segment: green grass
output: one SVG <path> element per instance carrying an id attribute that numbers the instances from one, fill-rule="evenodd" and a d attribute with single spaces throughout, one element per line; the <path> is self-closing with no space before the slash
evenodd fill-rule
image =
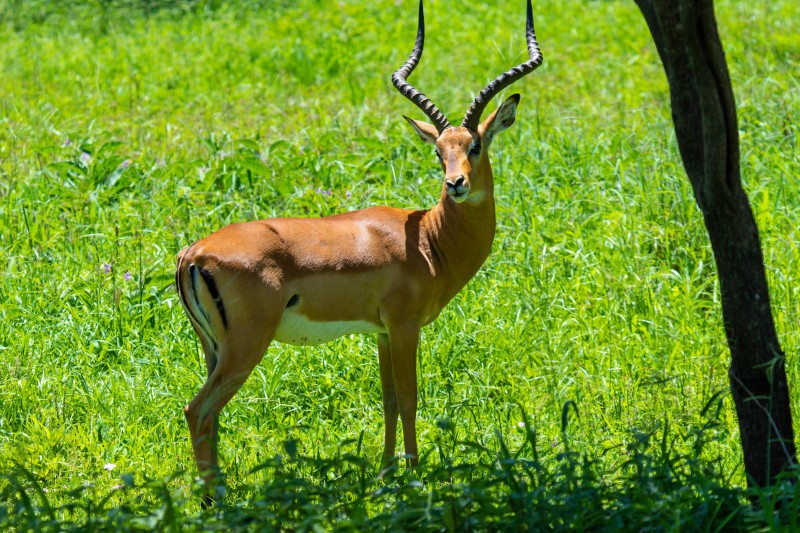
<path id="1" fill-rule="evenodd" d="M 400 115 L 423 116 L 390 85 L 389 76 L 408 56 L 416 27 L 414 2 L 369 1 L 225 2 L 24 2 L 0 0 L 0 290 L 0 524 L 29 528 L 242 527 L 254 520 L 294 527 L 467 528 L 662 529 L 771 526 L 776 499 L 793 497 L 792 487 L 760 495 L 764 508 L 748 508 L 735 413 L 727 391 L 728 352 L 721 321 L 718 284 L 707 236 L 677 155 L 665 78 L 641 16 L 632 1 L 539 1 L 534 8 L 545 65 L 504 93 L 522 93 L 517 123 L 491 146 L 498 204 L 498 232 L 492 254 L 477 276 L 423 333 L 419 360 L 421 469 L 377 480 L 377 462 L 383 442 L 376 340 L 366 335 L 307 349 L 276 344 L 222 416 L 221 453 L 228 484 L 227 507 L 200 513 L 183 407 L 201 386 L 205 372 L 200 349 L 171 285 L 176 252 L 230 222 L 276 216 L 321 216 L 378 204 L 429 208 L 437 199 L 442 177 L 429 147 L 422 145 Z M 790 387 L 799 382 L 795 356 L 800 350 L 800 153 L 799 6 L 791 1 L 743 2 L 717 1 L 718 18 L 738 105 L 744 181 L 760 227 L 779 337 L 787 354 Z M 484 84 L 524 58 L 523 2 L 462 3 L 428 1 L 426 53 L 411 80 L 456 122 Z M 791 405 L 797 414 L 800 398 L 794 385 Z"/>

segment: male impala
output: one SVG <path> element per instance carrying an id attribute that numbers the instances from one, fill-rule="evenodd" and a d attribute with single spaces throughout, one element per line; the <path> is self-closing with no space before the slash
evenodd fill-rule
<path id="1" fill-rule="evenodd" d="M 527 38 L 530 60 L 497 77 L 474 100 L 460 127 L 453 127 L 431 101 L 405 81 L 421 58 L 424 41 L 423 5 L 420 0 L 417 40 L 408 61 L 391 77 L 397 89 L 427 114 L 433 125 L 405 117 L 424 141 L 435 146 L 445 177 L 439 202 L 432 209 L 418 211 L 380 206 L 323 218 L 285 218 L 231 224 L 179 253 L 176 280 L 179 296 L 203 347 L 208 373 L 207 382 L 185 409 L 197 466 L 210 484 L 217 472 L 218 415 L 260 361 L 272 340 L 302 345 L 320 344 L 350 333 L 377 333 L 385 424 L 384 459 L 394 456 L 398 415 L 402 420 L 405 451 L 413 466 L 417 460 L 415 420 L 417 405 L 416 359 L 420 328 L 435 320 L 443 308 L 475 274 L 489 254 L 496 229 L 492 171 L 487 153 L 495 135 L 513 124 L 519 95 L 511 96 L 483 122 L 478 124 L 484 108 L 499 91 L 532 71 L 543 62 L 534 33 L 530 0 L 527 4 Z"/>

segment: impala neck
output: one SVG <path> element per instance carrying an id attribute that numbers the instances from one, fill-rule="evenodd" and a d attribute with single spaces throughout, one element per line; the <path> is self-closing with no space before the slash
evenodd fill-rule
<path id="1" fill-rule="evenodd" d="M 448 301 L 474 276 L 489 255 L 494 237 L 496 224 L 493 190 L 493 173 L 487 156 L 484 152 L 475 172 L 470 176 L 471 188 L 469 196 L 465 202 L 457 203 L 446 194 L 444 187 L 439 202 L 431 210 L 427 212 L 421 225 L 421 241 L 428 244 L 437 275 L 445 276 L 446 281 L 445 297 Z"/>

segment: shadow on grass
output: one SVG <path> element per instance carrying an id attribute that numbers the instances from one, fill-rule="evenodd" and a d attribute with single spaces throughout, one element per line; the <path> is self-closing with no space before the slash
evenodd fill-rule
<path id="1" fill-rule="evenodd" d="M 60 495 L 67 503 L 55 507 L 33 473 L 20 465 L 3 475 L 0 484 L 0 529 L 35 530 L 228 530 L 259 529 L 303 530 L 399 530 L 496 531 L 739 530 L 759 528 L 798 528 L 797 472 L 788 473 L 783 482 L 769 489 L 749 490 L 731 485 L 712 459 L 701 457 L 715 419 L 682 434 L 667 422 L 652 433 L 633 433 L 616 462 L 572 451 L 566 431 L 570 404 L 564 406 L 561 447 L 543 453 L 536 434 L 523 412 L 524 441 L 513 451 L 498 431 L 495 449 L 455 438 L 455 427 L 449 420 L 440 421 L 438 443 L 415 472 L 395 465 L 379 473 L 373 461 L 360 454 L 361 442 L 344 442 L 334 457 L 311 457 L 300 454 L 294 441 L 284 442 L 285 453 L 253 469 L 251 477 L 263 477 L 263 482 L 238 484 L 216 507 L 201 511 L 199 504 L 200 487 L 183 471 L 166 479 L 135 483 L 133 475 L 122 475 L 122 483 L 110 492 L 100 493 L 87 483 Z M 356 454 L 340 451 L 355 444 Z"/>

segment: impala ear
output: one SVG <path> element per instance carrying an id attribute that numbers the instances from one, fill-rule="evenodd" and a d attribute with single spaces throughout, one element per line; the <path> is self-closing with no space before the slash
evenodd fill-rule
<path id="1" fill-rule="evenodd" d="M 428 144 L 435 145 L 439 134 L 438 130 L 431 124 L 425 122 L 412 119 L 404 115 L 403 118 L 411 124 L 415 131 L 422 140 Z"/>
<path id="2" fill-rule="evenodd" d="M 506 99 L 497 110 L 496 110 L 479 126 L 478 131 L 482 138 L 483 142 L 486 146 L 490 145 L 495 135 L 507 129 L 514 123 L 516 115 L 516 111 L 520 98 L 520 94 L 514 94 Z"/>

